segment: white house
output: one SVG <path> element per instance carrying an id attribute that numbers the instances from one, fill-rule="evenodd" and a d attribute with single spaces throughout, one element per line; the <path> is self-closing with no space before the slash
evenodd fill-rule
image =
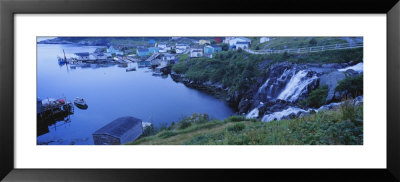
<path id="1" fill-rule="evenodd" d="M 116 50 L 113 46 L 109 46 L 111 47 L 107 48 L 107 54 L 108 52 L 111 56 L 112 54 L 119 55 L 123 55 L 123 52 L 117 49 Z"/>
<path id="2" fill-rule="evenodd" d="M 270 38 L 268 37 L 261 37 L 260 39 L 260 43 L 262 43 L 270 41 Z"/>
<path id="3" fill-rule="evenodd" d="M 184 44 L 176 44 L 175 48 L 178 49 L 183 49 L 184 50 L 188 48 L 188 45 Z"/>
<path id="4" fill-rule="evenodd" d="M 251 44 L 251 40 L 247 38 L 241 37 L 226 37 L 224 41 L 222 42 L 229 44 L 231 46 L 236 46 L 237 42 L 248 42 L 246 43 Z"/>
<path id="5" fill-rule="evenodd" d="M 159 53 L 166 53 L 167 51 L 167 49 L 161 49 L 160 48 Z"/>
<path id="6" fill-rule="evenodd" d="M 185 49 L 177 48 L 175 49 L 177 54 L 180 54 L 185 52 L 187 50 Z"/>
<path id="7" fill-rule="evenodd" d="M 201 49 L 191 49 L 190 53 L 190 57 L 202 57 L 203 55 L 203 50 Z"/>
<path id="8" fill-rule="evenodd" d="M 83 52 L 81 53 L 75 53 L 76 57 L 77 56 L 79 57 L 77 58 L 80 62 L 81 61 L 89 60 L 89 53 L 87 52 Z"/>
<path id="9" fill-rule="evenodd" d="M 169 50 L 172 48 L 167 45 L 168 44 L 163 43 L 161 44 L 159 44 L 156 46 L 160 48 L 160 51 L 162 49 Z"/>
<path id="10" fill-rule="evenodd" d="M 167 61 L 175 60 L 175 55 L 173 54 L 164 54 L 163 58 L 162 59 L 162 60 Z"/>
<path id="11" fill-rule="evenodd" d="M 91 61 L 96 61 L 97 59 L 97 58 L 94 54 L 90 54 L 88 57 L 88 60 Z"/>
<path id="12" fill-rule="evenodd" d="M 95 53 L 92 55 L 96 56 L 96 59 L 99 60 L 106 60 L 107 59 L 107 55 L 106 55 L 103 53 Z"/>
<path id="13" fill-rule="evenodd" d="M 249 47 L 249 43 L 247 42 L 236 42 L 236 50 L 241 49 L 248 49 Z"/>

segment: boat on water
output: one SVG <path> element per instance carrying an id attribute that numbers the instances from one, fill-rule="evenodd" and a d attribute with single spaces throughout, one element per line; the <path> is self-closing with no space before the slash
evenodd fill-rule
<path id="1" fill-rule="evenodd" d="M 88 105 L 87 105 L 85 100 L 82 98 L 76 97 L 74 101 L 75 106 L 81 109 L 87 109 L 88 107 Z"/>
<path id="2" fill-rule="evenodd" d="M 153 72 L 152 75 L 155 76 L 162 76 L 162 72 Z"/>
<path id="3" fill-rule="evenodd" d="M 38 97 L 37 102 L 37 114 L 38 122 L 40 119 L 40 121 L 52 119 L 59 117 L 65 117 L 74 112 L 73 107 L 71 102 L 67 102 L 65 98 L 55 99 L 56 98 L 39 99 Z"/>
<path id="4" fill-rule="evenodd" d="M 67 63 L 67 60 L 63 58 L 59 57 L 57 57 L 58 61 L 59 64 L 63 64 Z"/>
<path id="5" fill-rule="evenodd" d="M 136 71 L 136 67 L 132 67 L 134 68 L 128 68 L 127 67 L 126 72 L 135 71 Z"/>

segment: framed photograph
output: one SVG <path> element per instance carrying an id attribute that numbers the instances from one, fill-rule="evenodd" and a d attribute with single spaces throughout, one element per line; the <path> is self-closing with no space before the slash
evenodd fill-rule
<path id="1" fill-rule="evenodd" d="M 399 5 L 397 1 L 352 3 L 337 2 L 329 8 L 319 2 L 309 1 L 288 6 L 275 2 L 241 4 L 237 2 L 208 2 L 198 5 L 191 5 L 180 2 L 139 2 L 101 0 L 97 2 L 57 1 L 1 2 L 1 104 L 1 178 L 7 181 L 32 180 L 61 180 L 130 181 L 134 179 L 149 181 L 169 179 L 177 182 L 195 177 L 199 180 L 208 180 L 207 176 L 245 178 L 250 174 L 254 180 L 266 175 L 275 181 L 302 180 L 308 181 L 335 180 L 357 180 L 398 181 L 400 177 L 398 140 L 399 134 L 398 94 L 399 62 Z"/>

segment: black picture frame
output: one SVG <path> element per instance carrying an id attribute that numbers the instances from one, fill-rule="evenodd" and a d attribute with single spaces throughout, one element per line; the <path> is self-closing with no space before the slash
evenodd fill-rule
<path id="1" fill-rule="evenodd" d="M 159 0 L 63 0 L 0 0 L 0 88 L 0 101 L 1 105 L 0 114 L 0 163 L 1 167 L 0 178 L 9 181 L 155 181 L 210 181 L 231 179 L 245 181 L 252 181 L 258 179 L 276 181 L 400 181 L 400 152 L 399 148 L 400 138 L 400 114 L 399 110 L 400 98 L 398 94 L 400 90 L 399 80 L 400 76 L 400 43 L 399 30 L 400 4 L 398 0 L 378 1 L 352 0 L 330 0 L 326 1 L 318 0 L 295 1 L 291 0 L 269 0 L 263 1 L 249 0 L 245 2 L 237 0 L 224 0 L 216 1 L 208 0 L 197 2 L 178 0 L 163 1 Z M 14 14 L 31 14 L 33 13 L 84 13 L 204 13 L 317 13 L 343 13 L 379 13 L 387 15 L 387 169 L 229 169 L 97 169 L 14 169 L 14 56 Z M 383 123 L 385 118 L 381 118 Z"/>

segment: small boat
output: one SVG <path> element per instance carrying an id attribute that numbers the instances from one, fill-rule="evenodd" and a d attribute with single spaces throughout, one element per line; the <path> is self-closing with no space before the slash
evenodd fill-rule
<path id="1" fill-rule="evenodd" d="M 57 57 L 59 64 L 65 64 L 67 62 L 64 58 L 58 57 Z"/>
<path id="2" fill-rule="evenodd" d="M 78 98 L 75 98 L 74 102 L 75 106 L 76 106 L 81 109 L 87 109 L 88 107 L 88 106 L 83 98 L 76 97 Z"/>
<path id="3" fill-rule="evenodd" d="M 136 71 L 136 67 L 132 67 L 134 68 L 128 68 L 127 67 L 126 72 L 135 71 Z"/>
<path id="4" fill-rule="evenodd" d="M 162 73 L 160 72 L 153 72 L 152 75 L 155 76 L 162 76 Z"/>

